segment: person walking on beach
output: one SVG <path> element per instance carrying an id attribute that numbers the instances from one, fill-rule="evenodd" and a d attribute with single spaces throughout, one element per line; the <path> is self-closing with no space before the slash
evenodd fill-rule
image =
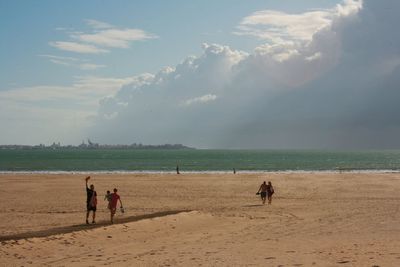
<path id="1" fill-rule="evenodd" d="M 271 204 L 272 200 L 272 196 L 274 193 L 274 189 L 271 182 L 269 180 L 266 190 L 267 190 L 268 204 Z"/>
<path id="2" fill-rule="evenodd" d="M 108 191 L 107 189 L 106 194 L 104 198 L 105 201 L 106 199 L 108 203 L 107 208 L 110 209 L 111 198 L 111 194 L 109 190 Z"/>
<path id="3" fill-rule="evenodd" d="M 95 190 L 94 191 L 94 186 L 95 185 L 91 184 L 89 189 L 88 185 L 88 181 L 90 178 L 90 176 L 89 176 L 85 178 L 86 184 L 87 202 L 86 225 L 87 224 L 89 224 L 88 218 L 89 220 L 89 214 L 91 210 L 93 213 L 92 218 L 92 222 L 94 225 L 95 221 L 97 202 L 97 194 Z"/>
<path id="4" fill-rule="evenodd" d="M 267 193 L 267 185 L 265 181 L 260 185 L 260 187 L 256 194 L 258 195 L 259 194 L 261 195 L 261 199 L 263 204 L 265 204 Z"/>
<path id="5" fill-rule="evenodd" d="M 112 225 L 114 223 L 113 219 L 116 212 L 116 209 L 118 201 L 120 202 L 120 207 L 122 212 L 123 208 L 122 203 L 120 196 L 117 193 L 118 190 L 115 187 L 111 195 L 110 210 L 111 215 L 110 217 Z"/>

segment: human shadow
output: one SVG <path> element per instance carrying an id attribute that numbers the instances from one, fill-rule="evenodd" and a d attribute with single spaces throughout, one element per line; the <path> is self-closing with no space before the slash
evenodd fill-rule
<path id="1" fill-rule="evenodd" d="M 4 241 L 25 239 L 29 238 L 42 237 L 46 237 L 59 234 L 63 234 L 81 231 L 98 228 L 111 225 L 109 221 L 104 220 L 99 222 L 95 224 L 80 224 L 60 227 L 42 230 L 37 231 L 33 231 L 15 234 L 0 236 L 0 242 Z M 120 218 L 116 220 L 114 224 L 120 224 L 138 221 L 141 220 L 178 214 L 184 212 L 189 212 L 192 210 L 173 210 L 169 211 L 165 211 L 148 214 L 139 215 Z"/>
<path id="2" fill-rule="evenodd" d="M 265 205 L 259 204 L 253 204 L 251 205 L 244 205 L 241 207 L 256 207 L 263 206 Z"/>

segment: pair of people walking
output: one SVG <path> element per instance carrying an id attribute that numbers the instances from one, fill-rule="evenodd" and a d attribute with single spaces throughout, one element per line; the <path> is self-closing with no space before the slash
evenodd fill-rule
<path id="1" fill-rule="evenodd" d="M 95 221 L 97 206 L 97 193 L 94 189 L 94 185 L 92 183 L 89 188 L 88 186 L 88 182 L 91 176 L 87 176 L 85 180 L 86 181 L 87 203 L 86 224 L 89 224 L 89 219 L 90 211 L 94 212 L 93 213 L 92 218 L 92 222 L 94 225 Z M 120 204 L 121 212 L 125 212 L 124 211 L 122 203 L 120 196 L 117 193 L 118 190 L 115 187 L 112 194 L 108 190 L 105 198 L 108 202 L 108 208 L 110 211 L 110 220 L 112 224 L 114 221 L 114 216 L 116 212 L 118 202 L 119 200 Z"/>
<path id="2" fill-rule="evenodd" d="M 272 196 L 274 193 L 274 189 L 271 182 L 269 180 L 268 185 L 265 180 L 260 186 L 260 187 L 257 193 L 256 192 L 257 196 L 259 193 L 261 196 L 262 203 L 265 204 L 266 200 L 267 197 L 268 199 L 268 204 L 271 204 L 272 200 Z"/>
<path id="3" fill-rule="evenodd" d="M 109 201 L 108 202 L 108 208 L 110 211 L 110 220 L 112 224 L 114 221 L 114 216 L 116 212 L 117 208 L 118 200 L 120 203 L 120 207 L 122 214 L 124 211 L 121 199 L 119 195 L 116 193 L 118 192 L 117 188 L 113 188 L 113 193 L 110 193 L 110 191 L 107 191 L 107 193 L 105 196 L 105 200 Z"/>

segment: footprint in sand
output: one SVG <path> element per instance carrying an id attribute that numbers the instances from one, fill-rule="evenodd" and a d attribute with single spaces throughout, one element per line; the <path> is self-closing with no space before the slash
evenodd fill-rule
<path id="1" fill-rule="evenodd" d="M 341 260 L 343 261 L 339 261 L 336 263 L 343 264 L 348 263 L 351 261 L 345 260 Z"/>
<path id="2" fill-rule="evenodd" d="M 265 259 L 269 260 L 272 259 L 277 259 L 274 257 L 266 257 Z"/>

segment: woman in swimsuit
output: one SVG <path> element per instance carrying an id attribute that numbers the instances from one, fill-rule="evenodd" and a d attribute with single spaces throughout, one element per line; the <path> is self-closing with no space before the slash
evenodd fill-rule
<path id="1" fill-rule="evenodd" d="M 274 195 L 274 189 L 271 182 L 269 180 L 267 187 L 266 185 L 266 189 L 268 197 L 268 204 L 271 204 L 272 198 L 273 193 Z"/>

